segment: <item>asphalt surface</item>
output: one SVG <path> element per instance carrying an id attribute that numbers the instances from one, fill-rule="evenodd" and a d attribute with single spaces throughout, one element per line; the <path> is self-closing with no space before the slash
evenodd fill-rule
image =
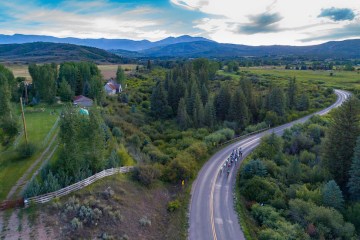
<path id="1" fill-rule="evenodd" d="M 330 110 L 339 106 L 350 96 L 350 93 L 340 90 L 335 90 L 337 97 L 337 101 L 332 105 L 325 109 L 292 122 L 268 130 L 248 137 L 232 144 L 224 148 L 213 155 L 200 171 L 192 187 L 189 218 L 189 240 L 222 240 L 245 239 L 244 235 L 239 224 L 237 214 L 234 209 L 233 189 L 236 181 L 236 175 L 240 165 L 241 161 L 236 164 L 232 169 L 229 176 L 225 172 L 220 175 L 220 168 L 231 153 L 234 148 L 242 148 L 244 158 L 259 144 L 262 137 L 273 132 L 281 136 L 286 129 L 297 123 L 302 123 L 308 120 L 314 114 L 323 115 L 329 112 Z"/>

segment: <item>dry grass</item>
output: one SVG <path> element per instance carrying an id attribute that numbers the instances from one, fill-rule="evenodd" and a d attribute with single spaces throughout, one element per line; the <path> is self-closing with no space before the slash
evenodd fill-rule
<path id="1" fill-rule="evenodd" d="M 27 81 L 31 81 L 32 80 L 30 75 L 28 71 L 28 65 L 6 65 L 13 73 L 15 77 L 25 77 Z"/>
<path id="2" fill-rule="evenodd" d="M 25 77 L 28 81 L 32 81 L 31 77 L 28 71 L 28 65 L 16 64 L 17 65 L 11 64 L 5 66 L 12 70 L 16 78 L 17 77 Z M 98 67 L 101 71 L 105 79 L 108 79 L 116 76 L 116 73 L 118 65 L 98 65 Z M 122 64 L 121 67 L 127 72 L 131 71 L 135 69 L 137 65 L 133 64 Z"/>
<path id="3" fill-rule="evenodd" d="M 116 75 L 116 73 L 118 65 L 98 65 L 98 67 L 101 71 L 101 72 L 105 79 L 114 78 Z M 121 67 L 127 72 L 134 70 L 136 67 L 136 65 L 134 64 L 122 64 Z"/>

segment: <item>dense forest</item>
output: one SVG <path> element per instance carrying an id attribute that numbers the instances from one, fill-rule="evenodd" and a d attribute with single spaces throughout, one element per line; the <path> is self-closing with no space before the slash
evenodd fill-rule
<path id="1" fill-rule="evenodd" d="M 356 239 L 360 230 L 359 214 L 360 210 L 359 166 L 360 132 L 360 107 L 358 98 L 352 97 L 339 108 L 326 117 L 313 116 L 306 124 L 298 124 L 285 131 L 281 138 L 273 134 L 263 138 L 261 144 L 247 159 L 242 166 L 239 176 L 238 185 L 242 199 L 239 203 L 247 218 L 247 227 L 252 237 L 262 239 Z M 249 221 L 250 217 L 255 222 Z"/>

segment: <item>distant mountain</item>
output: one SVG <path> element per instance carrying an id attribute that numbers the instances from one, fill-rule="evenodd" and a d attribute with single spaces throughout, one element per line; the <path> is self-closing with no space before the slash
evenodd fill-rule
<path id="1" fill-rule="evenodd" d="M 36 42 L 68 43 L 71 44 L 94 47 L 107 50 L 114 49 L 120 49 L 130 51 L 138 51 L 160 46 L 179 43 L 183 42 L 206 41 L 211 41 L 201 37 L 193 37 L 186 35 L 178 37 L 169 37 L 160 41 L 152 42 L 145 40 L 138 41 L 126 39 L 91 39 L 69 38 L 58 38 L 50 36 L 34 35 L 24 35 L 20 34 L 10 35 L 0 35 L 0 44 L 12 44 L 16 43 L 18 44 Z"/>
<path id="2" fill-rule="evenodd" d="M 14 44 L 0 44 L 0 62 L 52 62 L 75 61 L 91 61 L 99 63 L 119 63 L 124 60 L 119 56 L 101 49 L 93 48 L 94 47 L 81 46 L 70 44 L 55 43 L 35 42 L 36 43 Z"/>
<path id="3" fill-rule="evenodd" d="M 142 55 L 150 57 L 230 57 L 253 56 L 259 57 L 264 56 L 287 56 L 291 55 L 324 58 L 360 58 L 360 39 L 355 40 L 333 41 L 318 45 L 308 46 L 284 46 L 280 45 L 266 46 L 253 46 L 229 44 L 223 44 L 215 42 L 203 41 L 178 43 L 139 51 Z"/>

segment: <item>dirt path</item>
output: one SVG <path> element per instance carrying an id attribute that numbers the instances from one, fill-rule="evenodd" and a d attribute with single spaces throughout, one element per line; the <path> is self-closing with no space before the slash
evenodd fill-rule
<path id="1" fill-rule="evenodd" d="M 40 162 L 44 160 L 45 156 L 47 155 L 54 143 L 57 137 L 57 134 L 55 134 L 51 140 L 47 147 L 42 153 L 38 159 L 29 167 L 23 175 L 16 183 L 11 189 L 6 198 L 8 200 L 12 198 L 15 194 L 17 190 L 25 185 L 28 179 L 30 174 L 32 173 L 34 169 Z M 49 160 L 55 151 L 57 147 L 57 145 L 56 145 L 45 160 Z"/>

